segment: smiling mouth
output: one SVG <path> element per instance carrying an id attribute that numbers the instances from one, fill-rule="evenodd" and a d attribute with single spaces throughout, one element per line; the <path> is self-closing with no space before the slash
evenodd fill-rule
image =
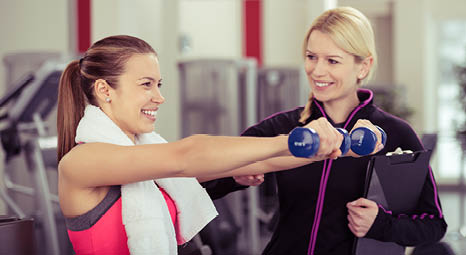
<path id="1" fill-rule="evenodd" d="M 156 117 L 157 114 L 157 110 L 141 110 L 142 113 L 148 116 L 153 118 Z"/>
<path id="2" fill-rule="evenodd" d="M 333 84 L 333 82 L 320 82 L 314 81 L 314 84 L 318 87 L 320 88 L 327 87 Z"/>

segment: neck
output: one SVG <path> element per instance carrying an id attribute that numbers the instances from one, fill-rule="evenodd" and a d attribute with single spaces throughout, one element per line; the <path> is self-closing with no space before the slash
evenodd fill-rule
<path id="1" fill-rule="evenodd" d="M 328 101 L 323 103 L 323 104 L 325 111 L 330 118 L 335 122 L 333 123 L 343 123 L 356 106 L 360 103 L 356 92 L 350 96 L 345 98 Z"/>
<path id="2" fill-rule="evenodd" d="M 135 139 L 136 136 L 134 134 L 130 134 L 125 132 L 125 133 L 133 143 L 133 144 L 137 144 L 135 142 L 136 137 Z"/>

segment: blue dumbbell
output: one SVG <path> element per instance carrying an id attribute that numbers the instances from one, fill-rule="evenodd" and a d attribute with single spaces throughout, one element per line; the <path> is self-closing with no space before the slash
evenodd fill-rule
<path id="1" fill-rule="evenodd" d="M 352 131 L 350 136 L 351 142 L 351 150 L 355 153 L 362 156 L 368 155 L 373 152 L 377 143 L 377 139 L 376 135 L 373 131 L 368 128 L 364 127 L 358 127 Z M 381 143 L 385 146 L 387 136 L 384 130 L 378 126 L 376 126 L 381 134 Z"/>
<path id="2" fill-rule="evenodd" d="M 381 135 L 382 144 L 385 146 L 387 138 L 387 135 L 385 131 L 380 127 L 376 125 L 375 124 L 376 129 L 377 127 L 379 131 L 380 131 Z"/>
<path id="3" fill-rule="evenodd" d="M 377 140 L 376 134 L 368 128 L 364 127 L 360 127 L 353 130 L 349 136 L 346 130 L 340 128 L 336 129 L 343 135 L 343 141 L 340 147 L 343 156 L 345 155 L 350 149 L 357 154 L 362 156 L 370 154 L 374 151 Z M 292 154 L 297 157 L 311 157 L 317 153 L 320 143 L 319 135 L 313 129 L 307 128 L 299 127 L 294 129 L 293 129 L 289 135 L 288 142 L 289 149 Z M 376 126 L 380 131 L 382 135 L 382 144 L 385 144 L 387 136 L 385 132 L 380 127 Z"/>
<path id="4" fill-rule="evenodd" d="M 316 131 L 310 128 L 297 127 L 290 132 L 288 139 L 288 146 L 290 151 L 294 156 L 299 157 L 304 157 L 308 158 L 314 156 L 317 152 L 319 148 L 320 144 L 320 140 L 318 135 Z M 340 147 L 341 152 L 342 150 L 342 155 L 346 154 L 349 150 L 351 145 L 351 141 L 347 131 L 341 128 L 336 128 L 343 136 L 343 141 Z"/>

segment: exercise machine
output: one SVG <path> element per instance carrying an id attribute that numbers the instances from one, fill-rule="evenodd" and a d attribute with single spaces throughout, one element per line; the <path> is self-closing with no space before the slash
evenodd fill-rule
<path id="1" fill-rule="evenodd" d="M 0 189 L 0 198 L 4 200 L 7 207 L 15 213 L 19 219 L 25 219 L 27 215 L 18 203 L 8 194 L 7 189 L 34 197 L 37 202 L 36 213 L 44 232 L 47 254 L 60 254 L 60 250 L 55 216 L 52 202 L 58 202 L 58 195 L 50 193 L 46 170 L 49 166 L 56 168 L 57 164 L 56 151 L 57 141 L 56 136 L 49 136 L 47 126 L 44 121 L 55 108 L 58 96 L 58 87 L 60 76 L 66 65 L 59 61 L 47 61 L 38 69 L 17 82 L 0 101 L 0 138 L 5 154 L 5 163 L 18 156 L 24 155 L 28 171 L 32 176 L 34 187 L 30 187 L 14 183 L 11 179 L 7 167 L 3 174 L 4 189 Z"/>

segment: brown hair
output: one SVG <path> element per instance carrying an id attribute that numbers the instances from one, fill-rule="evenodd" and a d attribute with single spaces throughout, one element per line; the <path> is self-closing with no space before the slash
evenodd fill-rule
<path id="1" fill-rule="evenodd" d="M 330 36 L 337 46 L 355 57 L 355 61 L 359 63 L 368 57 L 372 56 L 373 60 L 373 66 L 366 77 L 361 80 L 358 79 L 358 84 L 362 84 L 363 80 L 369 80 L 373 73 L 372 70 L 375 70 L 377 59 L 375 44 L 374 34 L 370 23 L 366 16 L 359 11 L 351 7 L 338 7 L 326 11 L 316 18 L 306 34 L 303 45 L 303 53 L 305 58 L 306 56 L 307 45 L 310 35 L 314 30 L 318 30 Z M 308 101 L 301 115 L 299 121 L 304 124 L 311 114 L 311 106 L 313 98 L 312 91 L 309 96 Z"/>
<path id="2" fill-rule="evenodd" d="M 107 37 L 94 43 L 86 52 L 82 59 L 73 61 L 66 67 L 61 76 L 59 85 L 58 98 L 57 123 L 58 139 L 58 162 L 69 151 L 76 145 L 75 141 L 76 129 L 81 118 L 83 117 L 86 104 L 90 104 L 98 106 L 94 93 L 94 84 L 97 79 L 104 79 L 111 87 L 116 88 L 119 77 L 125 72 L 125 65 L 129 58 L 135 54 L 145 54 L 150 53 L 158 56 L 154 49 L 146 42 L 138 38 L 130 36 L 121 35 Z"/>

